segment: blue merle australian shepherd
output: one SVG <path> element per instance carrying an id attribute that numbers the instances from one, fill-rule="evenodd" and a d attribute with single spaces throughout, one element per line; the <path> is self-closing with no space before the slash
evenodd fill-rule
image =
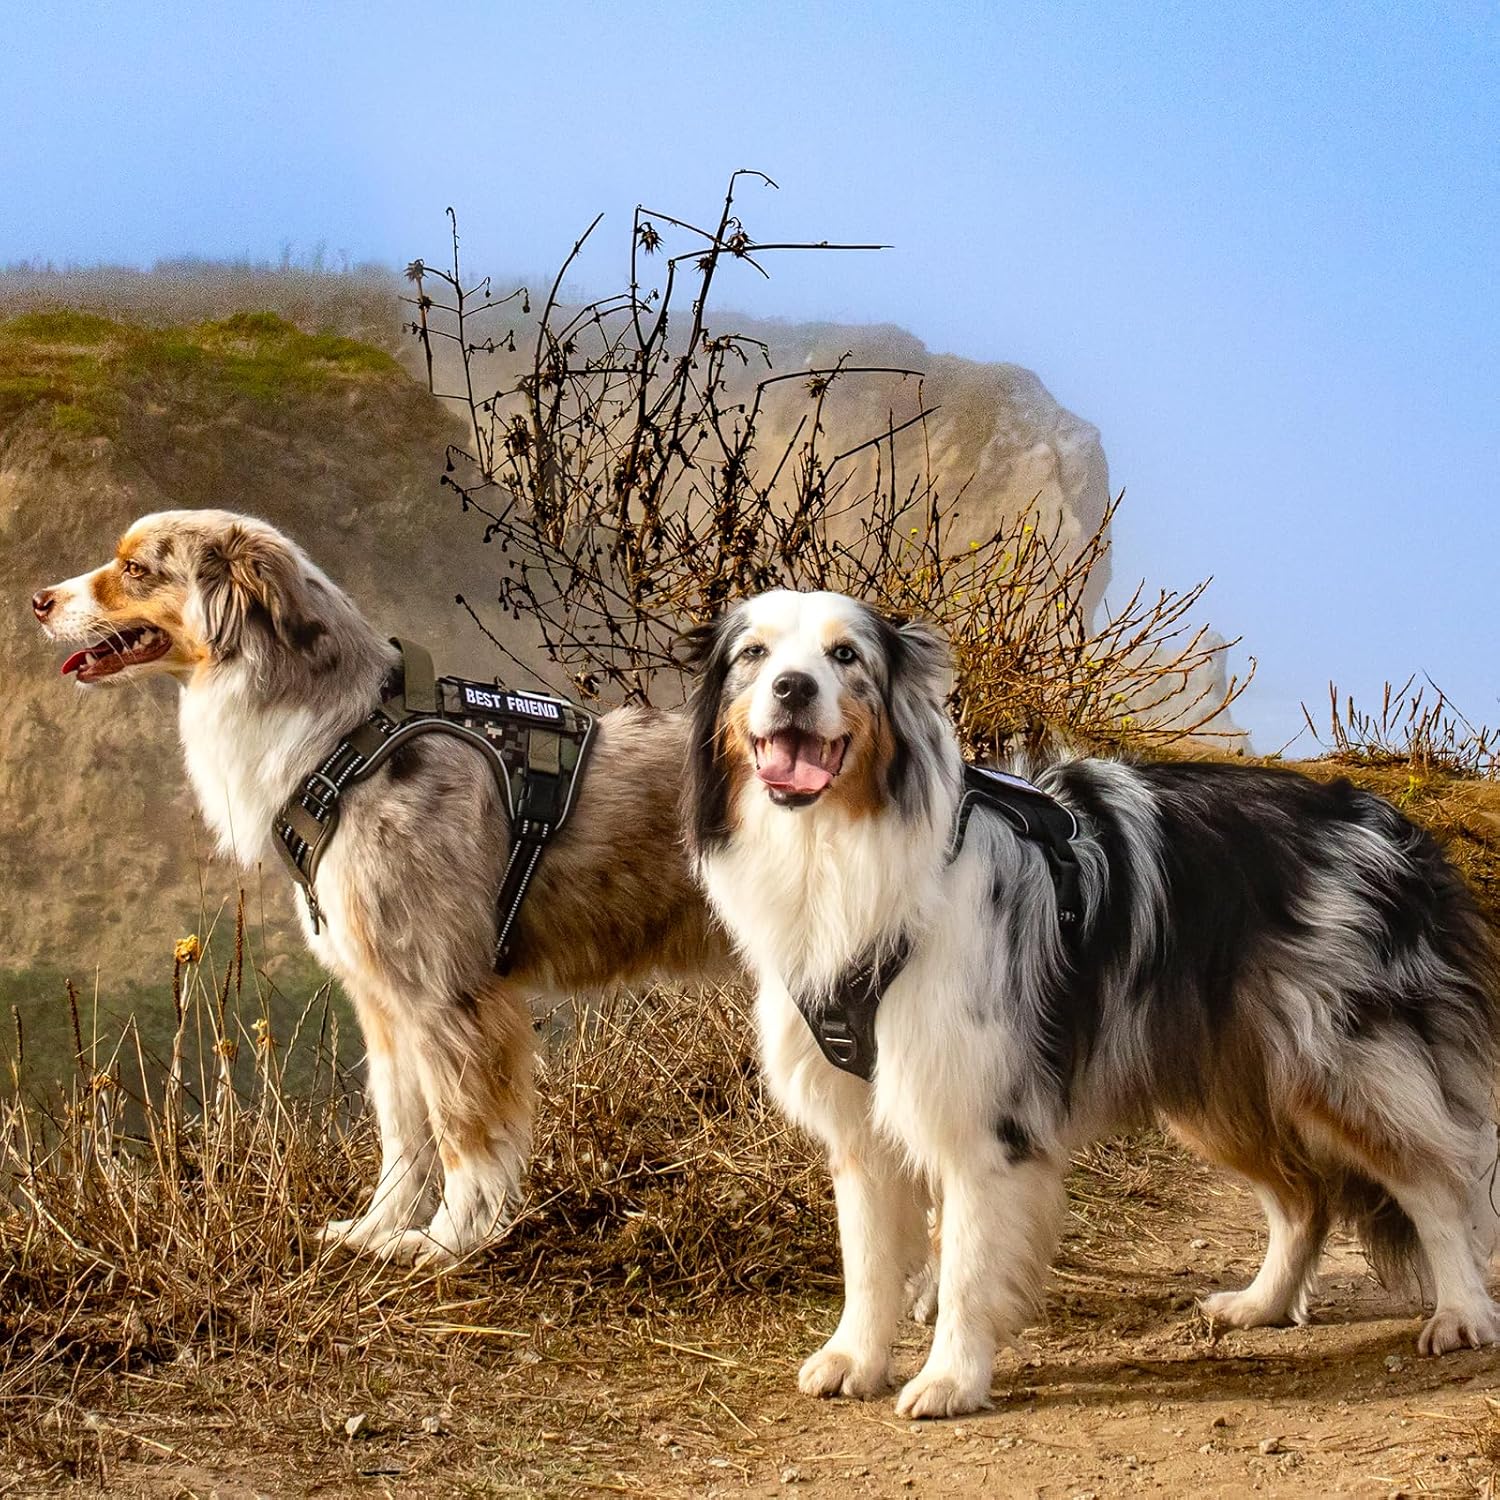
<path id="1" fill-rule="evenodd" d="M 1266 1260 L 1249 1287 L 1205 1299 L 1215 1324 L 1241 1328 L 1303 1321 L 1323 1240 L 1336 1219 L 1356 1227 L 1376 1268 L 1411 1267 L 1436 1304 L 1418 1342 L 1425 1355 L 1500 1341 L 1500 1314 L 1485 1285 L 1497 1218 L 1491 1206 L 1497 1005 L 1492 937 L 1463 883 L 1432 840 L 1377 796 L 1282 771 L 1220 764 L 1135 764 L 1075 758 L 1035 772 L 1036 791 L 1002 781 L 959 814 L 968 777 L 943 704 L 950 670 L 945 643 L 927 626 L 894 622 L 839 594 L 775 592 L 749 600 L 698 633 L 695 741 L 686 794 L 688 835 L 710 898 L 759 980 L 757 1018 L 766 1079 L 781 1106 L 829 1150 L 847 1294 L 837 1331 L 800 1370 L 804 1392 L 866 1396 L 885 1389 L 906 1279 L 927 1256 L 926 1207 L 942 1204 L 936 1332 L 924 1367 L 899 1393 L 900 1414 L 945 1417 L 987 1406 L 995 1350 L 1035 1317 L 1059 1231 L 1069 1153 L 1095 1136 L 1150 1117 L 1253 1184 L 1270 1224 Z"/>

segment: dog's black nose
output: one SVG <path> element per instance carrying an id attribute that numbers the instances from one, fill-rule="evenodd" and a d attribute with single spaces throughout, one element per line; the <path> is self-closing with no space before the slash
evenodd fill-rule
<path id="1" fill-rule="evenodd" d="M 772 690 L 776 699 L 790 709 L 795 710 L 803 708 L 815 698 L 818 690 L 815 680 L 804 672 L 788 671 L 777 675 L 772 684 Z"/>
<path id="2" fill-rule="evenodd" d="M 45 589 L 38 592 L 33 596 L 32 603 L 33 612 L 39 621 L 45 621 L 56 605 L 56 596 L 53 590 Z"/>

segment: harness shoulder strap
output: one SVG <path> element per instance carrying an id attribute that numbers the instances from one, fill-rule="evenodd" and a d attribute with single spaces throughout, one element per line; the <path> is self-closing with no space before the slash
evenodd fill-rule
<path id="1" fill-rule="evenodd" d="M 1077 932 L 1083 917 L 1080 868 L 1074 843 L 1080 832 L 1076 816 L 1068 807 L 1024 778 L 990 767 L 964 765 L 963 786 L 948 856 L 950 863 L 962 850 L 972 810 L 980 805 L 1004 818 L 1018 837 L 1039 847 L 1046 859 L 1056 892 L 1059 922 L 1066 931 Z"/>
<path id="2" fill-rule="evenodd" d="M 1056 894 L 1058 921 L 1065 933 L 1076 934 L 1081 928 L 1083 913 L 1080 868 L 1074 844 L 1080 830 L 1072 810 L 1025 779 L 991 768 L 966 765 L 948 855 L 950 864 L 961 852 L 972 812 L 980 806 L 1001 816 L 1017 836 L 1038 846 L 1047 861 Z M 829 992 L 793 992 L 793 998 L 825 1058 L 834 1066 L 868 1081 L 873 1077 L 876 1061 L 875 1018 L 882 997 L 906 966 L 911 950 L 910 940 L 904 932 L 880 957 L 867 954 L 844 971 Z"/>
<path id="3" fill-rule="evenodd" d="M 314 891 L 317 869 L 338 824 L 342 794 L 348 787 L 371 776 L 403 743 L 423 733 L 446 733 L 467 741 L 487 757 L 504 801 L 510 828 L 510 851 L 497 900 L 496 972 L 507 973 L 514 958 L 514 926 L 544 848 L 570 814 L 596 722 L 592 714 L 565 700 L 452 678 L 437 679 L 430 654 L 417 643 L 393 638 L 401 658 L 399 677 L 394 671 L 380 707 L 341 738 L 320 767 L 309 775 L 273 820 L 274 843 L 306 900 L 315 934 L 325 920 Z"/>

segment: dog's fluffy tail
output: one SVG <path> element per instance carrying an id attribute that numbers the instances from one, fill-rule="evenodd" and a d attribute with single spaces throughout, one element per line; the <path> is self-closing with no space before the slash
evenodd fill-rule
<path id="1" fill-rule="evenodd" d="M 1341 1173 L 1328 1184 L 1333 1212 L 1357 1234 L 1369 1263 L 1382 1284 L 1393 1289 L 1416 1284 L 1426 1289 L 1427 1273 L 1415 1224 L 1386 1189 L 1366 1176 L 1351 1170 Z"/>

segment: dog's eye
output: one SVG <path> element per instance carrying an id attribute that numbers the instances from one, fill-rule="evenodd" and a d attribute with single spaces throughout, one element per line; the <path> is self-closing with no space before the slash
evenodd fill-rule
<path id="1" fill-rule="evenodd" d="M 121 569 L 126 578 L 137 579 L 148 577 L 148 569 L 134 560 L 127 560 L 121 564 Z"/>
<path id="2" fill-rule="evenodd" d="M 835 646 L 829 653 L 833 660 L 842 665 L 851 665 L 859 660 L 858 653 L 851 645 L 846 643 Z"/>
<path id="3" fill-rule="evenodd" d="M 738 654 L 740 660 L 750 660 L 762 658 L 767 654 L 767 649 L 762 643 L 752 642 L 743 647 Z"/>

